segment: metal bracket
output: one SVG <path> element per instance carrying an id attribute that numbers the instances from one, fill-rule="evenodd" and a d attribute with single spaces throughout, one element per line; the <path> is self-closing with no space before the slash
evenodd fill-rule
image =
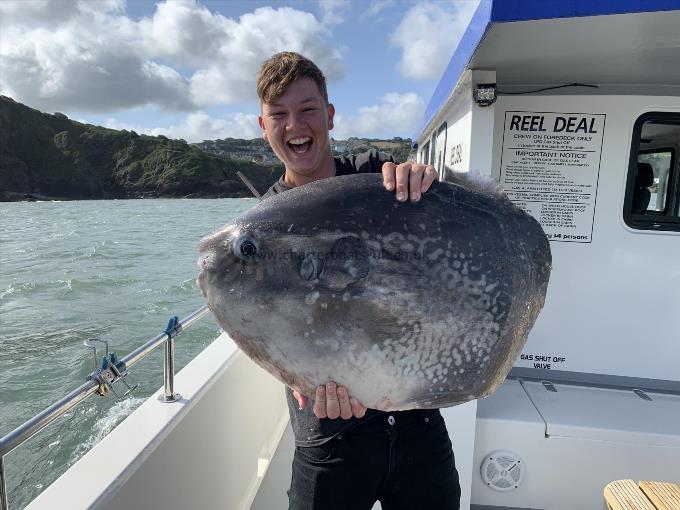
<path id="1" fill-rule="evenodd" d="M 169 339 L 171 339 L 175 337 L 182 331 L 182 327 L 179 320 L 178 316 L 174 316 L 169 319 L 169 321 L 167 325 L 163 332 L 168 335 Z"/>
<path id="2" fill-rule="evenodd" d="M 108 395 L 110 390 L 118 400 L 124 398 L 133 392 L 139 385 L 132 380 L 132 385 L 125 380 L 129 375 L 124 361 L 120 361 L 116 353 L 109 350 L 109 345 L 107 341 L 94 338 L 84 341 L 84 345 L 93 350 L 94 371 L 86 378 L 98 382 L 99 386 L 97 393 L 102 396 Z M 104 343 L 105 352 L 98 367 L 97 363 L 97 347 L 91 344 L 95 342 Z M 115 389 L 114 384 L 119 382 L 125 386 L 126 390 L 121 396 Z"/>

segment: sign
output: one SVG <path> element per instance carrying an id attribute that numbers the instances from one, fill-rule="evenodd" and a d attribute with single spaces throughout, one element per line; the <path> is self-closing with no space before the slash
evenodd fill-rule
<path id="1" fill-rule="evenodd" d="M 500 175 L 500 182 L 510 200 L 537 219 L 541 224 L 550 241 L 591 242 L 593 221 L 596 201 L 605 118 L 603 114 L 529 112 L 505 111 L 505 118 Z"/>
<path id="2" fill-rule="evenodd" d="M 560 365 L 566 363 L 566 356 L 562 355 L 539 353 L 522 353 L 520 356 L 520 360 L 528 363 L 529 364 L 533 364 L 533 368 L 542 369 L 553 369 Z"/>

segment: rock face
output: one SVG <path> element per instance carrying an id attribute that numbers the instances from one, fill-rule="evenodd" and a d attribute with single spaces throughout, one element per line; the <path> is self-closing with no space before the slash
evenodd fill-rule
<path id="1" fill-rule="evenodd" d="M 156 137 L 141 135 L 131 131 L 119 131 L 76 122 L 59 113 L 45 114 L 16 102 L 6 96 L 0 96 L 0 200 L 133 198 L 152 197 L 227 197 L 251 196 L 236 174 L 240 169 L 262 192 L 282 174 L 282 167 L 265 167 L 208 154 L 182 140 L 171 140 L 162 136 Z"/>
<path id="2" fill-rule="evenodd" d="M 316 386 L 334 379 L 366 406 L 387 411 L 451 406 L 487 395 L 500 385 L 515 362 L 543 305 L 551 268 L 550 245 L 539 223 L 508 200 L 495 186 L 480 185 L 479 181 L 434 184 L 418 203 L 398 203 L 384 188 L 380 174 L 357 174 L 316 181 L 269 198 L 201 242 L 198 282 L 217 321 L 245 353 L 285 384 L 312 398 Z"/>

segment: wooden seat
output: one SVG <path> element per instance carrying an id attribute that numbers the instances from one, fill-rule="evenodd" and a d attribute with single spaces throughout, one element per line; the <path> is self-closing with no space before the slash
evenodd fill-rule
<path id="1" fill-rule="evenodd" d="M 638 484 L 641 489 L 658 510 L 680 510 L 680 485 L 676 484 L 659 482 L 642 481 Z"/>
<path id="2" fill-rule="evenodd" d="M 638 486 L 633 480 L 620 480 L 609 483 L 604 490 L 604 496 L 609 510 L 680 510 L 680 486 L 672 483 L 641 481 Z"/>

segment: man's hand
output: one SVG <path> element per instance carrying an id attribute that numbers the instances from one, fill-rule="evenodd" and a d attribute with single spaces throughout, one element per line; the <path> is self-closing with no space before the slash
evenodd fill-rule
<path id="1" fill-rule="evenodd" d="M 388 191 L 392 191 L 396 189 L 396 197 L 398 201 L 405 201 L 410 197 L 411 202 L 416 202 L 420 200 L 422 193 L 426 192 L 437 178 L 437 174 L 433 166 L 409 162 L 402 163 L 398 165 L 391 162 L 385 162 L 382 167 L 382 173 L 385 187 Z"/>
<path id="2" fill-rule="evenodd" d="M 367 409 L 355 399 L 349 396 L 346 388 L 342 386 L 338 386 L 335 382 L 331 381 L 325 385 L 317 386 L 313 410 L 316 417 L 334 419 L 340 417 L 344 419 L 349 419 L 353 416 L 361 419 L 365 414 Z M 300 410 L 304 409 L 308 402 L 308 398 L 302 395 L 298 391 L 293 391 L 293 396 L 297 400 Z"/>

